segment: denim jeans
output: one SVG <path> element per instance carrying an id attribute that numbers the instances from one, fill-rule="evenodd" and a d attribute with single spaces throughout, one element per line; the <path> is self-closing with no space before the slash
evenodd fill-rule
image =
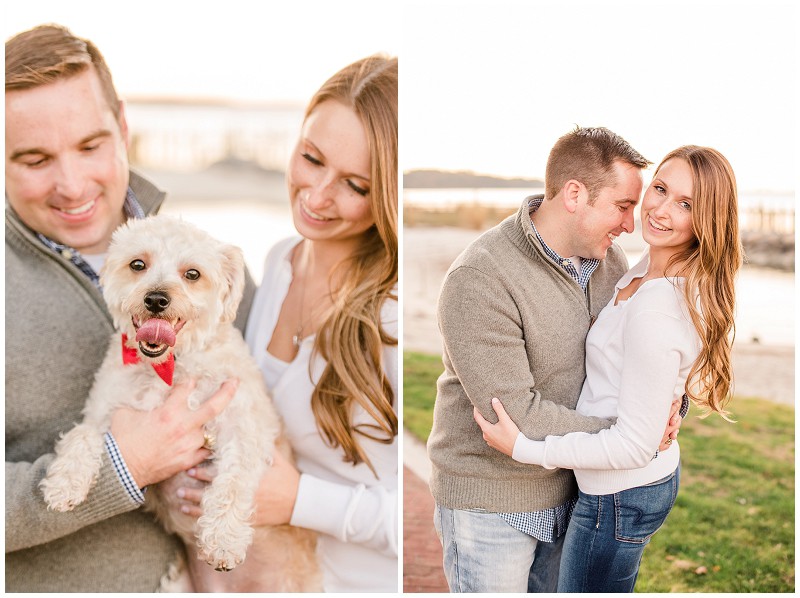
<path id="1" fill-rule="evenodd" d="M 444 572 L 451 592 L 556 592 L 559 565 L 564 536 L 552 543 L 542 542 L 514 528 L 496 514 L 481 510 L 455 510 L 436 505 L 434 513 L 434 526 L 442 544 Z"/>
<path id="2" fill-rule="evenodd" d="M 562 557 L 558 586 L 558 592 L 633 592 L 643 552 L 651 537 L 663 524 L 674 504 L 679 486 L 680 466 L 673 473 L 650 484 L 607 495 L 590 495 L 580 492 L 567 532 Z"/>

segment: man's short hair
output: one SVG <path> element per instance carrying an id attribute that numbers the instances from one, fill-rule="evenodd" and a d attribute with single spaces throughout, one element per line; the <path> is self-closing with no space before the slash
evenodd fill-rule
<path id="1" fill-rule="evenodd" d="M 566 182 L 573 179 L 582 183 L 589 191 L 589 204 L 591 205 L 601 189 L 615 184 L 615 176 L 612 168 L 614 161 L 618 160 L 642 169 L 652 164 L 621 137 L 604 127 L 588 128 L 576 127 L 576 129 L 562 136 L 552 148 L 548 158 L 545 176 L 545 199 L 551 199 L 559 193 Z"/>
<path id="2" fill-rule="evenodd" d="M 7 41 L 5 46 L 6 52 L 5 68 L 6 84 L 6 92 L 34 88 L 78 75 L 93 67 L 98 76 L 106 100 L 115 118 L 119 118 L 120 109 L 118 96 L 114 87 L 110 71 L 102 55 L 92 42 L 76 37 L 65 27 L 58 25 L 43 25 L 18 34 Z"/>

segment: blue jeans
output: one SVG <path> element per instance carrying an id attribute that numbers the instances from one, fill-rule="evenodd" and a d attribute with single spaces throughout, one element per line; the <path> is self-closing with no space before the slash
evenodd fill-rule
<path id="1" fill-rule="evenodd" d="M 643 552 L 651 537 L 663 524 L 674 504 L 679 486 L 680 466 L 672 474 L 650 484 L 607 495 L 589 495 L 581 492 L 571 518 L 565 541 L 558 584 L 558 592 L 633 592 Z"/>
<path id="2" fill-rule="evenodd" d="M 434 526 L 442 544 L 444 572 L 451 592 L 556 592 L 559 565 L 564 536 L 554 542 L 542 542 L 514 528 L 496 514 L 481 510 L 454 510 L 436 504 L 434 515 Z"/>

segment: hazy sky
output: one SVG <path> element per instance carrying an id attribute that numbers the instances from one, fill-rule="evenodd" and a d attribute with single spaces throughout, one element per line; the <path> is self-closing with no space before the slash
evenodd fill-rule
<path id="1" fill-rule="evenodd" d="M 4 41 L 16 33 L 42 23 L 55 22 L 66 26 L 79 36 L 91 39 L 103 53 L 112 71 L 118 91 L 123 95 L 207 96 L 251 100 L 306 102 L 327 78 L 346 64 L 378 51 L 397 56 L 400 48 L 400 15 L 391 3 L 350 0 L 263 1 L 259 0 L 139 0 L 132 2 L 113 2 L 94 0 L 35 0 L 31 2 L 3 2 L 2 30 Z"/>
<path id="2" fill-rule="evenodd" d="M 765 0 L 756 2 L 718 1 L 541 1 L 513 2 L 496 0 L 489 2 L 415 2 L 405 6 L 401 87 L 403 168 L 438 167 L 513 176 L 543 176 L 548 151 L 557 138 L 575 126 L 606 126 L 624 137 L 651 161 L 658 161 L 670 150 L 685 144 L 711 145 L 721 151 L 732 163 L 741 189 L 793 189 L 796 181 L 796 53 L 797 25 L 792 2 Z"/>
<path id="3" fill-rule="evenodd" d="M 672 148 L 689 143 L 714 146 L 730 158 L 742 189 L 793 190 L 796 182 L 797 20 L 791 0 L 648 0 L 569 0 L 351 1 L 151 0 L 118 4 L 93 1 L 40 0 L 4 3 L 3 38 L 42 22 L 56 21 L 95 41 L 111 66 L 122 95 L 205 96 L 304 103 L 328 76 L 352 60 L 379 51 L 401 56 L 401 168 L 465 169 L 507 176 L 541 176 L 551 143 L 574 126 L 607 126 L 626 138 L 650 160 L 657 161 Z"/>

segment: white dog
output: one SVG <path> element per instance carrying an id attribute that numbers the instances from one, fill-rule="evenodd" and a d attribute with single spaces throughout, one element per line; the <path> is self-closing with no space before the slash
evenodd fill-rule
<path id="1" fill-rule="evenodd" d="M 201 504 L 203 514 L 197 521 L 167 506 L 172 497 L 163 495 L 158 485 L 148 490 L 145 502 L 171 532 L 178 533 L 187 545 L 190 559 L 197 555 L 217 570 L 228 571 L 242 563 L 255 534 L 250 522 L 256 489 L 273 452 L 280 430 L 279 418 L 266 391 L 261 374 L 239 332 L 232 326 L 244 288 L 244 265 L 241 249 L 222 243 L 188 223 L 160 215 L 127 223 L 115 231 L 101 278 L 104 296 L 117 329 L 83 412 L 84 421 L 62 437 L 55 447 L 56 456 L 40 485 L 49 508 L 66 512 L 85 500 L 97 477 L 112 412 L 121 405 L 149 411 L 163 403 L 171 388 L 172 381 L 195 380 L 197 384 L 188 401 L 195 409 L 229 379 L 240 380 L 236 396 L 219 417 L 206 427 L 206 440 L 213 446 L 216 477 L 204 492 Z M 316 565 L 313 555 L 315 539 L 306 530 L 285 527 L 282 533 L 272 533 L 272 539 L 285 544 L 277 550 L 298 563 L 285 563 L 270 578 L 270 588 L 260 587 L 264 591 L 317 589 Z M 269 539 L 270 530 L 261 530 L 260 552 Z"/>

